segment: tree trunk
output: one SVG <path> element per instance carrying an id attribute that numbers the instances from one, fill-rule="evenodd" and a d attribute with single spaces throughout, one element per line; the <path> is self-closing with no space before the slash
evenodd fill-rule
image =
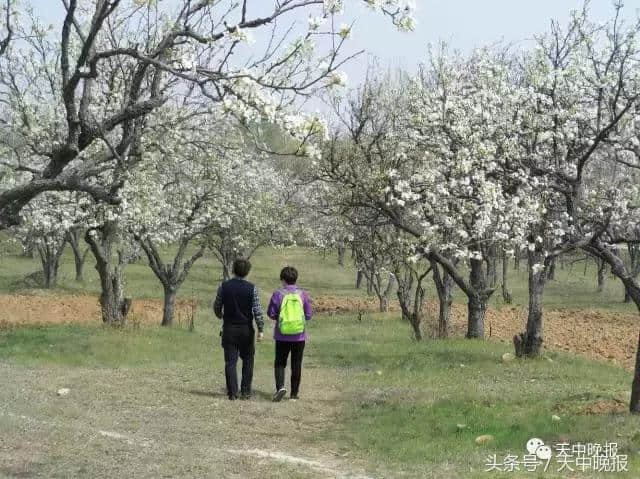
<path id="1" fill-rule="evenodd" d="M 489 298 L 486 293 L 487 289 L 487 277 L 483 267 L 483 260 L 470 259 L 470 283 L 476 293 L 468 295 L 468 323 L 467 338 L 484 338 L 484 322 Z"/>
<path id="2" fill-rule="evenodd" d="M 514 336 L 513 340 L 516 356 L 521 357 L 535 357 L 540 354 L 543 341 L 543 311 L 542 298 L 548 275 L 546 268 L 536 272 L 533 265 L 540 264 L 544 264 L 544 252 L 535 250 L 537 251 L 529 252 L 529 277 L 528 281 L 529 299 L 528 315 L 526 329 L 525 333 Z"/>
<path id="3" fill-rule="evenodd" d="M 164 286 L 164 297 L 162 326 L 171 326 L 173 323 L 175 308 L 176 299 L 177 293 L 177 286 L 173 284 L 168 284 Z"/>
<path id="4" fill-rule="evenodd" d="M 548 267 L 548 271 L 547 278 L 549 280 L 555 280 L 556 262 L 556 258 L 553 258 L 550 263 Z"/>
<path id="5" fill-rule="evenodd" d="M 51 263 L 47 262 L 44 266 L 44 284 L 45 288 L 49 289 L 53 288 L 57 286 L 57 278 L 59 265 L 55 262 Z"/>
<path id="6" fill-rule="evenodd" d="M 430 271 L 431 267 L 421 274 L 411 266 L 405 263 L 396 267 L 393 277 L 397 283 L 397 287 L 396 292 L 402 312 L 402 318 L 411 324 L 416 341 L 421 341 L 423 337 L 421 326 L 423 315 L 422 313 L 424 304 L 425 290 L 423 286 L 423 281 Z"/>
<path id="7" fill-rule="evenodd" d="M 638 344 L 637 348 L 635 366 L 634 375 L 632 385 L 632 392 L 630 402 L 630 412 L 636 414 L 640 414 L 640 333 L 639 335 Z M 636 301 L 636 304 L 640 311 L 640 301 Z"/>
<path id="8" fill-rule="evenodd" d="M 484 298 L 479 295 L 473 295 L 468 298 L 468 329 L 466 337 L 470 339 L 473 338 L 478 338 L 482 339 L 484 336 L 484 323 L 487 307 L 487 303 L 486 298 Z"/>
<path id="9" fill-rule="evenodd" d="M 439 298 L 439 307 L 438 330 L 438 336 L 440 339 L 444 339 L 448 337 L 450 328 L 450 314 L 452 301 L 443 298 Z"/>
<path id="10" fill-rule="evenodd" d="M 413 314 L 409 319 L 414 333 L 414 337 L 416 341 L 422 341 L 423 337 L 420 325 L 421 323 L 421 317 L 415 317 Z"/>
<path id="11" fill-rule="evenodd" d="M 640 255 L 639 246 L 635 244 L 628 244 L 628 249 L 630 260 L 630 266 L 631 274 L 633 278 L 637 282 L 640 275 Z M 624 303 L 630 303 L 632 300 L 630 293 L 625 286 L 624 291 Z"/>
<path id="12" fill-rule="evenodd" d="M 452 302 L 454 282 L 451 276 L 444 271 L 440 271 L 438 263 L 433 260 L 430 261 L 433 273 L 433 278 L 438 296 L 439 302 L 438 333 L 438 337 L 442 339 L 448 337 L 450 328 L 450 314 Z"/>
<path id="13" fill-rule="evenodd" d="M 413 308 L 412 297 L 411 293 L 413 288 L 414 273 L 410 268 L 403 264 L 402 267 L 398 266 L 395 269 L 395 275 L 397 279 L 398 285 L 396 293 L 402 314 L 402 320 L 411 321 L 411 309 Z"/>
<path id="14" fill-rule="evenodd" d="M 395 284 L 395 275 L 389 274 L 386 288 L 382 292 L 382 283 L 379 274 L 377 279 L 379 282 L 379 289 L 383 294 L 378 293 L 380 306 L 379 305 L 380 312 L 388 312 L 389 308 L 389 300 L 391 292 Z"/>
<path id="15" fill-rule="evenodd" d="M 59 265 L 55 258 L 50 254 L 39 250 L 39 253 L 43 270 L 44 280 L 44 288 L 49 289 L 54 288 L 57 284 L 57 278 Z"/>
<path id="16" fill-rule="evenodd" d="M 89 248 L 86 248 L 83 253 L 81 246 L 82 231 L 78 229 L 75 229 L 67 233 L 67 240 L 71 247 L 74 255 L 75 271 L 75 282 L 82 282 L 84 279 L 84 267 Z"/>
<path id="17" fill-rule="evenodd" d="M 115 326 L 124 326 L 131 306 L 131 298 L 124 298 L 124 282 L 121 268 L 117 267 L 112 270 L 107 266 L 103 265 L 96 267 L 101 278 L 102 292 L 100 297 L 100 301 L 103 323 Z"/>
<path id="18" fill-rule="evenodd" d="M 84 282 L 84 265 L 86 257 L 86 254 L 84 254 L 79 256 L 74 253 L 75 273 L 75 282 Z"/>
<path id="19" fill-rule="evenodd" d="M 214 254 L 222 266 L 222 280 L 225 281 L 231 279 L 232 275 L 233 264 L 238 257 L 241 257 L 236 249 L 232 239 L 226 232 L 220 235 L 220 242 L 213 247 L 212 248 Z"/>
<path id="20" fill-rule="evenodd" d="M 595 241 L 583 248 L 588 252 L 597 254 L 604 261 L 610 265 L 612 273 L 621 280 L 640 314 L 640 286 L 637 281 L 625 266 L 624 262 L 614 253 L 599 241 Z M 640 414 L 640 334 L 639 336 L 636 357 L 634 376 L 632 384 L 631 398 L 629 408 L 631 413 L 636 414 Z"/>
<path id="21" fill-rule="evenodd" d="M 516 271 L 519 271 L 520 269 L 520 260 L 521 262 L 520 252 L 518 251 L 515 252 L 514 261 L 514 267 Z"/>
<path id="22" fill-rule="evenodd" d="M 438 331 L 438 337 L 442 339 L 449 337 L 450 323 L 450 316 L 452 301 L 450 294 L 449 297 L 439 298 L 439 308 Z"/>
<path id="23" fill-rule="evenodd" d="M 498 258 L 496 248 L 497 247 L 493 246 L 488 250 L 488 257 L 484 260 L 486 260 L 487 270 L 487 277 L 489 284 L 492 288 L 496 286 L 497 282 L 497 262 Z"/>
<path id="24" fill-rule="evenodd" d="M 45 239 L 45 244 L 37 244 L 36 248 L 41 262 L 44 279 L 44 287 L 48 289 L 56 287 L 59 267 L 59 261 L 66 244 L 66 240 Z"/>
<path id="25" fill-rule="evenodd" d="M 108 222 L 97 229 L 86 231 L 85 238 L 96 260 L 96 269 L 99 275 L 101 284 L 101 292 L 100 301 L 103 323 L 115 326 L 124 326 L 126 319 L 131 307 L 132 299 L 124 297 L 124 268 L 126 264 L 123 256 L 119 251 L 117 263 L 112 256 L 113 244 L 116 239 L 118 225 L 114 222 Z"/>
<path id="26" fill-rule="evenodd" d="M 359 269 L 358 268 L 356 279 L 356 289 L 360 289 L 361 287 L 362 281 L 364 277 L 364 273 Z"/>
<path id="27" fill-rule="evenodd" d="M 231 277 L 231 265 L 226 262 L 224 262 L 222 266 L 223 266 L 223 281 L 226 281 L 230 279 Z"/>
<path id="28" fill-rule="evenodd" d="M 33 259 L 35 257 L 36 247 L 33 241 L 29 240 L 23 246 L 23 251 L 22 256 L 24 257 Z"/>
<path id="29" fill-rule="evenodd" d="M 607 263 L 602 260 L 597 260 L 598 271 L 597 272 L 597 292 L 601 294 L 604 290 L 606 281 L 606 269 Z"/>
<path id="30" fill-rule="evenodd" d="M 342 241 L 340 241 L 337 246 L 338 256 L 338 265 L 344 267 L 344 261 L 345 257 L 346 249 L 345 243 Z"/>
<path id="31" fill-rule="evenodd" d="M 423 282 L 425 278 L 432 268 L 430 268 L 421 274 L 410 266 L 405 263 L 402 267 L 397 267 L 394 276 L 397 286 L 396 292 L 402 312 L 402 318 L 411 324 L 416 341 L 421 341 L 423 337 L 421 326 L 423 315 L 423 309 L 425 293 Z M 415 282 L 415 290 L 413 287 Z"/>
<path id="32" fill-rule="evenodd" d="M 185 261 L 185 255 L 190 242 L 195 237 L 191 236 L 184 236 L 180 239 L 178 247 L 172 263 L 164 263 L 161 253 L 150 237 L 135 234 L 134 237 L 145 253 L 147 257 L 149 266 L 163 286 L 164 292 L 163 318 L 161 324 L 163 326 L 172 326 L 175 312 L 176 297 L 179 289 L 186 279 L 193 265 L 203 256 L 206 249 L 206 243 L 203 242 L 200 247 L 189 259 Z"/>
<path id="33" fill-rule="evenodd" d="M 422 314 L 424 302 L 425 291 L 423 287 L 423 283 L 424 279 L 428 273 L 428 271 L 418 277 L 414 298 L 413 311 L 410 319 L 413 328 L 416 341 L 422 341 L 423 337 L 421 329 L 421 325 L 423 314 Z"/>
<path id="34" fill-rule="evenodd" d="M 502 285 L 501 287 L 503 300 L 505 304 L 512 304 L 512 296 L 509 290 L 508 285 L 508 269 L 509 261 L 506 252 L 504 252 L 502 262 Z"/>

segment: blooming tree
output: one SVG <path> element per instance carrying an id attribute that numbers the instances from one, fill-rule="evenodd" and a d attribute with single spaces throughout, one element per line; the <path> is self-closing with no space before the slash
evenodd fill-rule
<path id="1" fill-rule="evenodd" d="M 211 224 L 207 241 L 209 249 L 221 264 L 223 271 L 223 279 L 230 279 L 232 263 L 238 258 L 250 259 L 259 248 L 268 245 L 281 245 L 292 244 L 299 240 L 301 229 L 298 225 L 298 217 L 289 196 L 291 191 L 283 172 L 275 170 L 266 162 L 251 158 L 247 152 L 242 152 L 231 161 L 226 162 L 220 170 L 219 188 L 223 196 L 220 201 L 218 218 Z"/>
<path id="2" fill-rule="evenodd" d="M 521 79 L 530 96 L 519 138 L 525 152 L 520 163 L 528 167 L 533 181 L 541 180 L 536 184 L 536 195 L 542 202 L 542 214 L 538 221 L 532 224 L 528 241 L 529 261 L 529 312 L 526 331 L 514 339 L 517 354 L 531 356 L 538 355 L 542 341 L 542 294 L 551 269 L 557 256 L 573 249 L 601 244 L 604 223 L 614 225 L 623 214 L 629 188 L 624 187 L 624 175 L 615 174 L 625 157 L 624 149 L 632 145 L 630 122 L 635 114 L 635 104 L 638 93 L 638 72 L 636 39 L 638 27 L 625 28 L 620 17 L 621 4 L 617 4 L 615 19 L 604 25 L 596 25 L 589 21 L 587 4 L 581 12 L 575 12 L 566 29 L 554 22 L 549 33 L 538 38 L 538 48 L 525 59 Z"/>
<path id="3" fill-rule="evenodd" d="M 482 337 L 484 333 L 483 323 L 488 300 L 495 288 L 489 282 L 490 270 L 498 249 L 514 249 L 525 241 L 527 224 L 538 214 L 538 202 L 530 195 L 531 187 L 527 180 L 527 170 L 514 163 L 520 152 L 516 139 L 521 118 L 518 106 L 525 93 L 514 86 L 509 65 L 499 52 L 477 51 L 469 59 L 441 54 L 433 57 L 423 71 L 413 90 L 409 122 L 414 132 L 413 139 L 424 152 L 422 169 L 411 171 L 408 179 L 396 175 L 390 190 L 389 204 L 409 209 L 408 214 L 418 219 L 418 229 L 412 228 L 427 240 L 425 248 L 451 275 L 469 299 L 469 318 L 468 337 Z M 464 280 L 450 261 L 439 261 L 438 256 L 444 252 L 469 266 L 469 281 Z"/>
<path id="4" fill-rule="evenodd" d="M 0 57 L 4 54 L 8 47 L 11 41 L 13 36 L 12 17 L 13 14 L 12 9 L 12 0 L 5 0 L 4 5 L 0 9 L 0 14 L 2 18 L 0 21 Z"/>
<path id="5" fill-rule="evenodd" d="M 132 191 L 126 208 L 121 216 L 121 220 L 145 253 L 150 267 L 164 288 L 163 326 L 172 325 L 177 294 L 195 262 L 203 256 L 208 244 L 207 238 L 222 226 L 226 227 L 232 221 L 228 216 L 228 210 L 243 202 L 234 196 L 239 192 L 232 189 L 246 173 L 243 167 L 250 157 L 236 128 L 230 127 L 220 115 L 210 114 L 196 117 L 171 127 L 157 125 L 151 138 L 147 138 L 149 158 L 144 169 L 138 168 L 131 177 Z M 161 246 L 177 245 L 171 261 L 165 262 Z M 165 114 L 170 117 L 177 114 L 170 109 Z M 188 250 L 194 243 L 195 251 L 189 255 Z M 216 132 L 216 136 L 209 135 L 213 128 Z"/>
<path id="6" fill-rule="evenodd" d="M 23 218 L 20 227 L 13 230 L 15 237 L 23 244 L 31 243 L 34 245 L 42 266 L 45 288 L 51 288 L 57 286 L 57 280 L 60 258 L 65 248 L 67 231 L 72 227 L 74 220 L 70 211 L 68 195 L 53 192 L 41 196 L 22 211 Z"/>
<path id="7" fill-rule="evenodd" d="M 26 252 L 32 246 L 40 259 L 44 275 L 44 285 L 48 288 L 56 286 L 59 260 L 68 242 L 74 251 L 76 267 L 76 280 L 82 280 L 82 272 L 87 251 L 81 251 L 80 235 L 84 232 L 90 216 L 93 212 L 93 202 L 85 195 L 69 192 L 47 192 L 25 207 L 21 212 L 22 218 L 20 225 L 12 228 L 13 234 L 22 244 Z"/>
<path id="8" fill-rule="evenodd" d="M 417 78 L 394 85 L 387 82 L 374 82 L 364 87 L 348 106 L 349 115 L 342 115 L 353 145 L 345 149 L 331 148 L 324 166 L 325 174 L 334 181 L 341 181 L 352 189 L 356 201 L 381 211 L 398 228 L 414 237 L 423 255 L 436 261 L 469 298 L 468 337 L 483 337 L 484 319 L 488 300 L 494 290 L 487 279 L 487 258 L 501 248 L 512 250 L 525 242 L 528 224 L 538 213 L 538 202 L 531 196 L 526 169 L 513 162 L 518 155 L 517 131 L 520 119 L 517 106 L 525 93 L 512 85 L 510 68 L 501 55 L 479 50 L 469 58 L 435 53 Z M 463 276 L 462 266 L 468 266 L 470 272 L 468 280 Z"/>
<path id="9" fill-rule="evenodd" d="M 312 183 L 315 192 L 313 196 L 316 211 L 321 211 L 320 220 L 328 220 L 325 228 L 318 228 L 320 238 L 328 238 L 331 242 L 334 234 L 348 241 L 352 249 L 352 258 L 357 270 L 356 287 L 360 287 L 361 280 L 366 279 L 368 294 L 377 296 L 381 312 L 387 311 L 394 287 L 403 318 L 411 324 L 416 340 L 422 340 L 422 330 L 423 308 L 426 296 L 425 280 L 432 271 L 434 280 L 440 301 L 439 336 L 444 337 L 448 334 L 451 302 L 452 282 L 450 276 L 441 274 L 436 262 L 426 262 L 420 253 L 420 245 L 413 236 L 397 229 L 387 217 L 376 209 L 353 200 L 353 191 L 339 186 L 331 180 L 329 176 L 320 177 L 326 181 Z M 325 244 L 326 239 L 320 239 L 320 244 Z"/>
<path id="10" fill-rule="evenodd" d="M 12 134 L 0 138 L 16 154 L 1 162 L 16 173 L 10 184 L 4 183 L 0 192 L 0 228 L 19 222 L 19 211 L 36 196 L 47 190 L 83 191 L 98 201 L 117 203 L 121 198 L 117 193 L 125 180 L 115 170 L 132 168 L 141 158 L 139 149 L 147 118 L 166 103 L 173 90 L 193 89 L 210 102 L 223 103 L 228 111 L 247 123 L 258 118 L 278 123 L 297 137 L 305 138 L 318 122 L 289 112 L 287 107 L 295 98 L 342 82 L 341 65 L 349 58 L 342 55 L 341 50 L 348 37 L 343 29 L 334 26 L 336 18 L 343 14 L 346 2 L 339 0 L 289 0 L 265 2 L 221 2 L 181 0 L 170 6 L 157 2 L 134 0 L 64 0 L 65 17 L 59 34 L 53 35 L 31 15 L 19 24 L 7 23 L 9 37 L 14 30 L 24 41 L 7 43 L 0 58 L 0 89 L 4 106 L 1 125 Z M 372 9 L 390 17 L 398 29 L 413 29 L 412 2 L 404 0 L 377 1 L 363 0 Z M 309 25 L 301 32 L 281 26 L 294 12 L 310 14 Z M 264 43 L 248 48 L 254 32 L 271 31 Z M 329 47 L 318 46 L 316 40 L 330 38 Z"/>
<path id="11" fill-rule="evenodd" d="M 66 206 L 73 221 L 73 225 L 66 230 L 66 238 L 67 242 L 71 248 L 74 258 L 75 274 L 75 280 L 81 283 L 84 279 L 84 268 L 90 249 L 84 240 L 85 235 L 90 217 L 94 209 L 94 204 L 91 198 L 86 194 L 75 192 L 71 192 L 66 194 L 68 201 Z"/>
<path id="12" fill-rule="evenodd" d="M 375 293 L 378 299 L 380 312 L 388 312 L 390 297 L 396 285 L 396 278 L 394 274 L 397 265 L 394 261 L 395 257 L 390 252 L 390 231 L 385 229 L 382 224 L 375 225 L 367 221 L 363 224 L 358 224 L 353 230 L 353 250 L 355 267 L 366 277 L 368 294 Z"/>

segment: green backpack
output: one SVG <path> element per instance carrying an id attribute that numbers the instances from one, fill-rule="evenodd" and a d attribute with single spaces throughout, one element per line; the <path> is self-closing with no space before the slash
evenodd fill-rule
<path id="1" fill-rule="evenodd" d="M 302 300 L 298 293 L 287 293 L 283 298 L 281 304 L 278 324 L 280 333 L 284 335 L 295 335 L 304 332 L 305 326 L 305 318 Z"/>

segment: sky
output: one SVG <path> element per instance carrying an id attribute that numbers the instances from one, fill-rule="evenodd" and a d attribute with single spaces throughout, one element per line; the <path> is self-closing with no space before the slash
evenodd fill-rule
<path id="1" fill-rule="evenodd" d="M 364 77 L 368 64 L 376 57 L 380 66 L 394 70 L 400 68 L 412 71 L 426 58 L 426 45 L 444 40 L 453 48 L 467 51 L 503 40 L 525 48 L 530 45 L 533 35 L 548 30 L 551 18 L 566 23 L 572 10 L 581 8 L 583 0 L 415 0 L 417 7 L 416 17 L 418 22 L 415 32 L 405 33 L 396 31 L 391 25 L 389 19 L 372 13 L 358 0 L 345 0 L 347 11 L 344 20 L 346 24 L 356 20 L 352 37 L 343 53 L 348 53 L 363 50 L 367 52 L 349 63 L 344 69 L 349 77 L 350 86 L 356 86 Z M 45 23 L 60 23 L 63 13 L 62 0 L 24 0 L 30 2 Z M 603 21 L 613 17 L 613 0 L 591 0 L 591 17 L 597 21 Z M 624 0 L 626 18 L 631 21 L 637 17 L 640 11 L 640 0 Z M 272 0 L 251 0 L 248 7 L 262 10 L 273 5 Z M 290 17 L 306 26 L 308 13 Z"/>
<path id="2" fill-rule="evenodd" d="M 425 57 L 426 45 L 444 40 L 454 48 L 467 51 L 503 40 L 525 45 L 530 42 L 534 34 L 543 32 L 549 29 L 550 19 L 557 19 L 564 23 L 569 19 L 571 10 L 580 9 L 583 4 L 582 0 L 417 0 L 418 11 L 416 15 L 418 22 L 416 30 L 411 33 L 402 33 L 388 27 L 384 19 L 374 15 L 369 15 L 358 23 L 354 31 L 353 43 L 359 48 L 366 49 L 375 57 L 382 59 L 384 63 L 409 69 L 414 68 Z M 591 0 L 591 15 L 594 20 L 604 20 L 611 18 L 614 11 L 611 0 Z M 630 20 L 636 17 L 640 8 L 640 0 L 625 0 L 626 17 Z"/>

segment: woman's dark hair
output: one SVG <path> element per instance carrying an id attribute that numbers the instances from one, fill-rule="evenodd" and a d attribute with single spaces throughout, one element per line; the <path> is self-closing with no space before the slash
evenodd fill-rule
<path id="1" fill-rule="evenodd" d="M 247 276 L 251 269 L 251 264 L 248 260 L 242 259 L 236 259 L 233 264 L 233 273 L 238 277 L 243 278 Z"/>
<path id="2" fill-rule="evenodd" d="M 295 268 L 290 266 L 286 266 L 281 270 L 280 277 L 281 280 L 290 285 L 292 285 L 296 283 L 298 276 L 298 272 Z"/>

